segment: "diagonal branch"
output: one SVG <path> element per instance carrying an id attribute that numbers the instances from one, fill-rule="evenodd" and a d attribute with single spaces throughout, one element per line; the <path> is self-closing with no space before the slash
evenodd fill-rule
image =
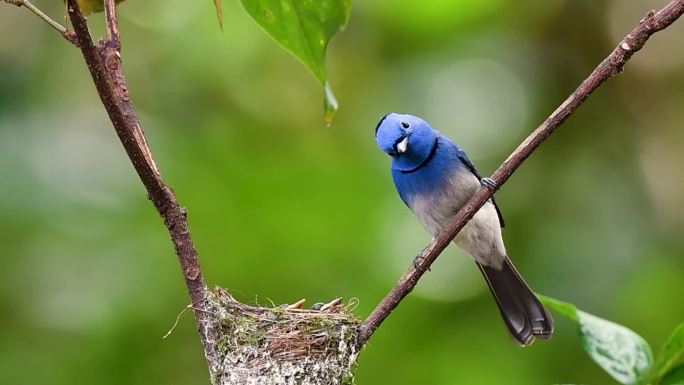
<path id="1" fill-rule="evenodd" d="M 674 0 L 658 12 L 650 11 L 639 23 L 595 69 L 565 101 L 538 127 L 533 131 L 499 167 L 491 177 L 496 183 L 497 189 L 507 181 L 512 174 L 553 131 L 572 115 L 594 90 L 611 77 L 622 72 L 624 66 L 634 53 L 642 48 L 651 35 L 671 25 L 684 13 L 684 0 Z M 418 269 L 411 266 L 395 286 L 377 306 L 362 324 L 359 344 L 363 345 L 389 314 L 397 307 L 400 302 L 415 286 L 422 275 L 474 215 L 494 193 L 496 189 L 481 187 L 475 194 L 457 213 L 447 228 L 443 229 L 434 240 L 421 251 Z"/>
<path id="2" fill-rule="evenodd" d="M 164 182 L 158 170 L 131 102 L 122 69 L 121 62 L 118 26 L 113 0 L 105 1 L 108 40 L 95 45 L 90 35 L 86 19 L 75 0 L 68 0 L 68 13 L 76 35 L 80 44 L 80 48 L 102 102 L 126 152 L 148 193 L 148 196 L 163 219 L 172 239 L 191 301 L 205 355 L 210 365 L 215 361 L 214 333 L 210 316 L 206 311 L 208 296 L 207 287 L 201 271 L 197 253 L 188 228 L 185 209 L 180 206 L 171 190 Z"/>

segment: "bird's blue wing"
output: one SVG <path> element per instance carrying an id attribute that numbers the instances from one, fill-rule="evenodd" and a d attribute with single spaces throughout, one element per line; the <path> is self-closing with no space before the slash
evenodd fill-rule
<path id="1" fill-rule="evenodd" d="M 465 166 L 480 180 L 483 179 L 479 173 L 472 162 L 468 157 L 464 151 L 458 148 L 457 153 L 458 158 L 462 161 Z M 494 205 L 500 222 L 500 226 L 503 228 L 505 224 L 502 214 L 493 196 L 492 196 L 491 200 Z"/>

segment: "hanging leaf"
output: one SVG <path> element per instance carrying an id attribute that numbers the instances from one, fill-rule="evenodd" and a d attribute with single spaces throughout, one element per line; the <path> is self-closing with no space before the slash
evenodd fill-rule
<path id="1" fill-rule="evenodd" d="M 582 346 L 592 359 L 617 381 L 623 384 L 636 384 L 647 375 L 651 367 L 653 360 L 651 349 L 644 339 L 628 328 L 579 310 L 572 304 L 543 296 L 539 296 L 540 300 L 547 306 L 574 321 L 578 326 Z"/>
<path id="2" fill-rule="evenodd" d="M 83 13 L 86 16 L 92 13 L 104 12 L 104 4 L 103 0 L 76 0 Z M 116 0 L 116 4 L 117 4 L 125 0 Z"/>
<path id="3" fill-rule="evenodd" d="M 681 364 L 668 373 L 659 384 L 662 385 L 684 385 L 684 364 Z"/>
<path id="4" fill-rule="evenodd" d="M 650 377 L 653 380 L 657 380 L 661 378 L 672 368 L 679 358 L 684 352 L 684 322 L 683 324 L 678 325 L 670 336 L 657 355 Z"/>
<path id="5" fill-rule="evenodd" d="M 333 93 L 327 81 L 325 66 L 325 52 L 330 39 L 344 28 L 348 20 L 351 7 L 351 0 L 239 0 L 250 16 L 273 38 L 302 62 L 320 82 L 324 89 L 324 119 L 327 125 L 331 123 L 338 106 Z"/>
<path id="6" fill-rule="evenodd" d="M 221 29 L 222 30 L 223 30 L 222 23 L 223 25 L 223 20 L 222 1 L 220 0 L 214 0 L 214 3 L 218 20 L 219 25 Z"/>

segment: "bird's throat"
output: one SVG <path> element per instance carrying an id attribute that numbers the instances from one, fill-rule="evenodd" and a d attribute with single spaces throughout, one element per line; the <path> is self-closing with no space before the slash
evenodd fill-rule
<path id="1" fill-rule="evenodd" d="M 404 174 L 416 172 L 417 171 L 428 164 L 432 160 L 436 153 L 438 149 L 439 145 L 439 136 L 436 136 L 432 145 L 427 153 L 428 154 L 416 154 L 419 155 L 424 155 L 411 157 L 406 154 L 401 156 L 405 158 L 399 158 L 395 160 L 398 171 Z"/>

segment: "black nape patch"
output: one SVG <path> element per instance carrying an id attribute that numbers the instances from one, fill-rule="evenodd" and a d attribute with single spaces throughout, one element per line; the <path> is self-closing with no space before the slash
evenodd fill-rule
<path id="1" fill-rule="evenodd" d="M 420 169 L 426 165 L 432 160 L 436 153 L 438 149 L 439 145 L 439 136 L 437 136 L 434 142 L 429 154 L 428 155 L 420 164 L 413 168 L 408 170 L 399 170 L 399 172 L 403 174 L 412 173 Z"/>
<path id="2" fill-rule="evenodd" d="M 387 117 L 390 114 L 388 113 L 383 116 L 377 124 L 375 128 L 375 134 L 377 137 L 377 133 L 380 126 Z"/>

